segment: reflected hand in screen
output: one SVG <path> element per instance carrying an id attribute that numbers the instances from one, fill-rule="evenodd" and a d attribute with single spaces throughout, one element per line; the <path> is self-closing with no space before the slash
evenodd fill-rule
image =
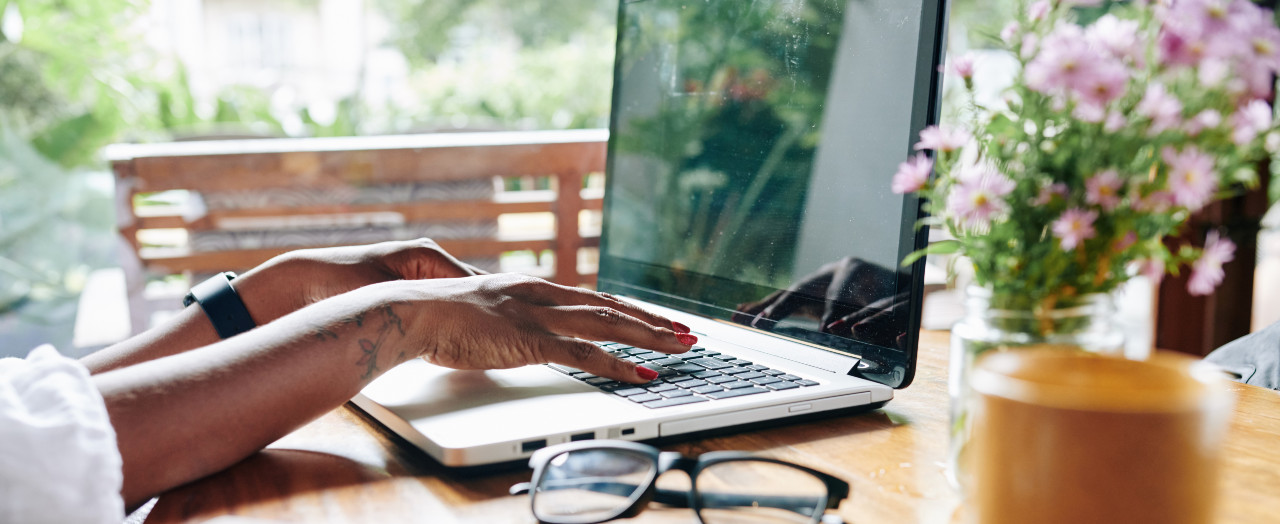
<path id="1" fill-rule="evenodd" d="M 853 257 L 846 257 L 825 265 L 794 283 L 787 289 L 774 292 L 760 300 L 739 305 L 732 321 L 771 331 L 779 321 L 795 315 L 818 319 L 821 332 L 887 346 L 901 346 L 905 339 L 895 323 L 895 313 L 908 303 L 908 293 L 895 294 L 898 275 L 890 269 Z"/>

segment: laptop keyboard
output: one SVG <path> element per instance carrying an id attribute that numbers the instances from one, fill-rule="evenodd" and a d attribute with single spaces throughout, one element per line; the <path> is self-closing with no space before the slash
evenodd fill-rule
<path id="1" fill-rule="evenodd" d="M 818 385 L 819 383 L 748 361 L 695 346 L 688 353 L 673 355 L 641 349 L 619 343 L 605 342 L 597 345 L 615 356 L 641 365 L 657 372 L 658 378 L 646 384 L 638 385 L 619 382 L 559 364 L 547 364 L 551 368 L 605 391 L 650 408 L 660 408 Z"/>

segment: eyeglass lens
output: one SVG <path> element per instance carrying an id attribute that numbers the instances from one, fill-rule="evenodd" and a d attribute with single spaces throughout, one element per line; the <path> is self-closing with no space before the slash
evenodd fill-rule
<path id="1" fill-rule="evenodd" d="M 792 524 L 817 522 L 824 511 L 828 494 L 826 484 L 810 473 L 791 466 L 755 460 L 735 460 L 713 464 L 703 469 L 696 477 L 695 484 L 701 503 L 700 515 L 705 524 Z"/>
<path id="2" fill-rule="evenodd" d="M 591 449 L 563 453 L 552 458 L 545 467 L 540 478 L 536 479 L 532 501 L 535 517 L 543 521 L 566 522 L 594 522 L 612 518 L 629 506 L 634 496 L 646 487 L 649 480 L 655 473 L 656 466 L 650 456 L 632 451 L 611 449 Z"/>

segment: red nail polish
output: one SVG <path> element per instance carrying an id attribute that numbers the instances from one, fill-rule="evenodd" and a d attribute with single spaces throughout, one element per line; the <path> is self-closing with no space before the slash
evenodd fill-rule
<path id="1" fill-rule="evenodd" d="M 843 327 L 845 323 L 845 319 L 838 319 L 827 326 L 827 332 L 833 332 Z"/>
<path id="2" fill-rule="evenodd" d="M 688 333 L 692 330 L 690 328 L 678 322 L 672 321 L 672 326 L 674 331 L 678 333 Z"/>
<path id="3" fill-rule="evenodd" d="M 650 381 L 655 379 L 659 376 L 658 372 L 640 365 L 636 365 L 635 369 L 638 375 L 646 381 Z"/>
<path id="4" fill-rule="evenodd" d="M 699 339 L 695 336 L 690 334 L 684 333 L 675 335 L 679 342 L 685 345 L 694 345 Z"/>

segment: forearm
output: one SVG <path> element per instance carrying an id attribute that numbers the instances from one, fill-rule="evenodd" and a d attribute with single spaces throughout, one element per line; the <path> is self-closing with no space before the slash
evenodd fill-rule
<path id="1" fill-rule="evenodd" d="M 161 325 L 126 340 L 85 356 L 80 360 L 94 374 L 100 373 L 184 352 L 212 344 L 220 340 L 210 321 L 199 306 L 191 306 L 180 311 Z M 257 326 L 264 325 L 290 312 L 305 300 L 297 284 L 285 280 L 299 272 L 292 267 L 298 265 L 288 254 L 274 259 L 242 275 L 232 283 Z"/>
<path id="2" fill-rule="evenodd" d="M 210 346 L 94 376 L 106 402 L 124 462 L 124 496 L 127 504 L 135 504 L 156 493 L 225 468 L 352 397 L 372 378 L 417 353 L 408 347 L 404 335 L 407 321 L 402 321 L 395 306 L 382 301 L 381 290 L 365 288 L 315 305 L 262 327 Z"/>

